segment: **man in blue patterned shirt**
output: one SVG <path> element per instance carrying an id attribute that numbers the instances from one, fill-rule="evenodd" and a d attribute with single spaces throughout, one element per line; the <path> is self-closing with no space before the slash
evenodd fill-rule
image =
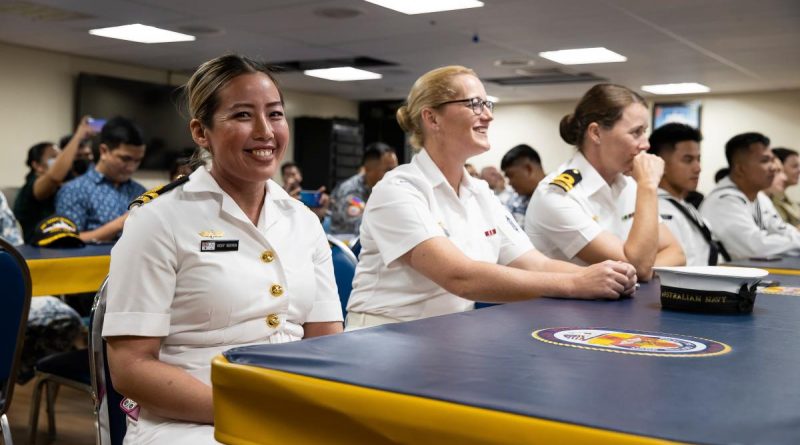
<path id="1" fill-rule="evenodd" d="M 145 191 L 144 187 L 130 178 L 138 168 L 145 154 L 145 146 L 142 133 L 132 121 L 122 117 L 116 117 L 105 124 L 101 131 L 100 158 L 96 166 L 78 178 L 67 183 L 60 189 L 56 197 L 56 213 L 74 221 L 80 231 L 80 238 L 86 241 L 105 241 L 114 240 L 121 231 L 126 217 L 128 204 Z"/>
<path id="2" fill-rule="evenodd" d="M 507 208 L 520 226 L 524 226 L 525 215 L 532 195 L 538 184 L 545 176 L 539 154 L 531 147 L 525 144 L 520 144 L 509 150 L 501 160 L 501 167 L 515 193 L 506 203 Z"/>

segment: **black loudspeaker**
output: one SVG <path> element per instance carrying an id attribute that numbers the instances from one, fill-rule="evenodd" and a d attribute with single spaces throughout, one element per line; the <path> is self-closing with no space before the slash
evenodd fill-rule
<path id="1" fill-rule="evenodd" d="M 403 101 L 393 100 L 387 100 L 383 101 L 364 101 L 359 103 L 359 120 L 364 126 L 364 136 L 365 146 L 375 142 L 383 142 L 394 148 L 400 164 L 409 162 L 411 158 L 411 151 L 406 139 L 406 135 L 397 123 L 396 116 L 397 109 L 403 104 Z"/>
<path id="2" fill-rule="evenodd" d="M 299 117 L 294 120 L 294 161 L 300 168 L 303 174 L 303 189 L 316 189 L 324 185 L 330 193 L 337 184 L 356 174 L 361 166 L 364 145 L 363 126 L 357 121 L 349 119 L 337 118 L 330 119 L 310 117 Z"/>

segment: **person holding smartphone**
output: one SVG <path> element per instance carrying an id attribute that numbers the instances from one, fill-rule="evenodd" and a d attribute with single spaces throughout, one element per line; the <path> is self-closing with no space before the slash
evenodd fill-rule
<path id="1" fill-rule="evenodd" d="M 321 221 L 329 214 L 330 196 L 325 192 L 326 188 L 323 186 L 316 190 L 306 190 L 302 189 L 302 183 L 303 179 L 302 172 L 298 165 L 291 161 L 286 161 L 281 166 L 281 175 L 283 179 L 283 187 L 289 195 L 303 202 L 312 212 L 316 214 Z"/>
<path id="2" fill-rule="evenodd" d="M 87 139 L 96 133 L 89 123 L 89 116 L 84 116 L 73 134 L 64 147 L 60 147 L 50 142 L 43 142 L 36 144 L 29 149 L 26 162 L 29 171 L 25 179 L 25 183 L 18 193 L 14 206 L 14 212 L 23 230 L 25 240 L 29 241 L 34 232 L 34 228 L 37 223 L 55 212 L 55 198 L 58 191 L 70 176 L 83 141 Z"/>
<path id="3" fill-rule="evenodd" d="M 143 133 L 131 120 L 123 117 L 115 117 L 103 125 L 100 135 L 100 158 L 97 164 L 83 175 L 62 187 L 56 196 L 56 213 L 70 219 L 78 226 L 80 239 L 89 242 L 102 242 L 115 240 L 121 231 L 127 214 L 128 203 L 146 191 L 144 187 L 131 178 L 144 158 L 146 150 Z"/>

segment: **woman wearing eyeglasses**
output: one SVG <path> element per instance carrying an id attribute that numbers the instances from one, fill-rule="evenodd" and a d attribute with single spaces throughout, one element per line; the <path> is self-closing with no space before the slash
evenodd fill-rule
<path id="1" fill-rule="evenodd" d="M 525 219 L 525 229 L 534 245 L 548 256 L 581 264 L 592 264 L 611 259 L 629 262 L 635 267 L 639 280 L 646 281 L 652 277 L 654 265 L 671 266 L 686 264 L 682 248 L 665 225 L 659 223 L 657 189 L 664 170 L 664 161 L 658 156 L 646 153 L 650 145 L 646 134 L 650 115 L 643 98 L 626 87 L 609 84 L 599 84 L 591 88 L 578 103 L 573 113 L 564 117 L 560 125 L 560 133 L 565 142 L 577 146 L 578 150 L 574 157 L 544 179 L 533 195 Z"/>
<path id="2" fill-rule="evenodd" d="M 549 259 L 534 249 L 522 230 L 484 182 L 468 176 L 463 166 L 468 158 L 489 150 L 487 134 L 493 115 L 493 103 L 487 100 L 483 85 L 472 70 L 457 65 L 431 70 L 415 82 L 404 105 L 397 112 L 398 121 L 418 151 L 411 163 L 394 168 L 376 185 L 367 204 L 361 227 L 362 250 L 348 306 L 347 329 L 411 320 L 473 309 L 475 301 L 504 302 L 527 299 L 545 295 L 586 299 L 595 298 L 613 299 L 633 291 L 636 278 L 634 269 L 626 262 L 610 261 L 585 268 Z"/>

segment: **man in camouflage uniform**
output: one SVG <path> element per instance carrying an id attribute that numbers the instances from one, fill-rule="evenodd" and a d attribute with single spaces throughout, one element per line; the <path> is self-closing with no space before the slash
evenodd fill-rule
<path id="1" fill-rule="evenodd" d="M 0 194 L 0 238 L 2 238 L 13 245 L 18 245 L 23 244 L 22 236 L 14 216 L 9 206 L 5 196 L 1 191 Z"/>
<path id="2" fill-rule="evenodd" d="M 501 162 L 501 167 L 515 193 L 506 203 L 508 209 L 519 225 L 523 226 L 529 202 L 538 184 L 545 176 L 539 155 L 533 148 L 525 144 L 521 144 L 514 147 L 505 154 Z"/>
<path id="3" fill-rule="evenodd" d="M 18 383 L 23 384 L 34 377 L 34 366 L 38 360 L 48 355 L 74 349 L 74 342 L 81 330 L 81 319 L 77 312 L 63 302 L 51 296 L 33 298 L 30 305 L 18 378 Z M 22 235 L 15 218 L 7 203 L 5 196 L 0 191 L 0 237 L 14 246 L 23 244 Z"/>
<path id="4" fill-rule="evenodd" d="M 377 142 L 369 145 L 365 150 L 362 161 L 363 173 L 359 173 L 341 183 L 335 188 L 331 197 L 332 202 L 331 209 L 331 234 L 358 234 L 365 206 L 372 189 L 379 180 L 383 178 L 384 174 L 398 165 L 397 157 L 393 148 L 381 142 Z"/>

